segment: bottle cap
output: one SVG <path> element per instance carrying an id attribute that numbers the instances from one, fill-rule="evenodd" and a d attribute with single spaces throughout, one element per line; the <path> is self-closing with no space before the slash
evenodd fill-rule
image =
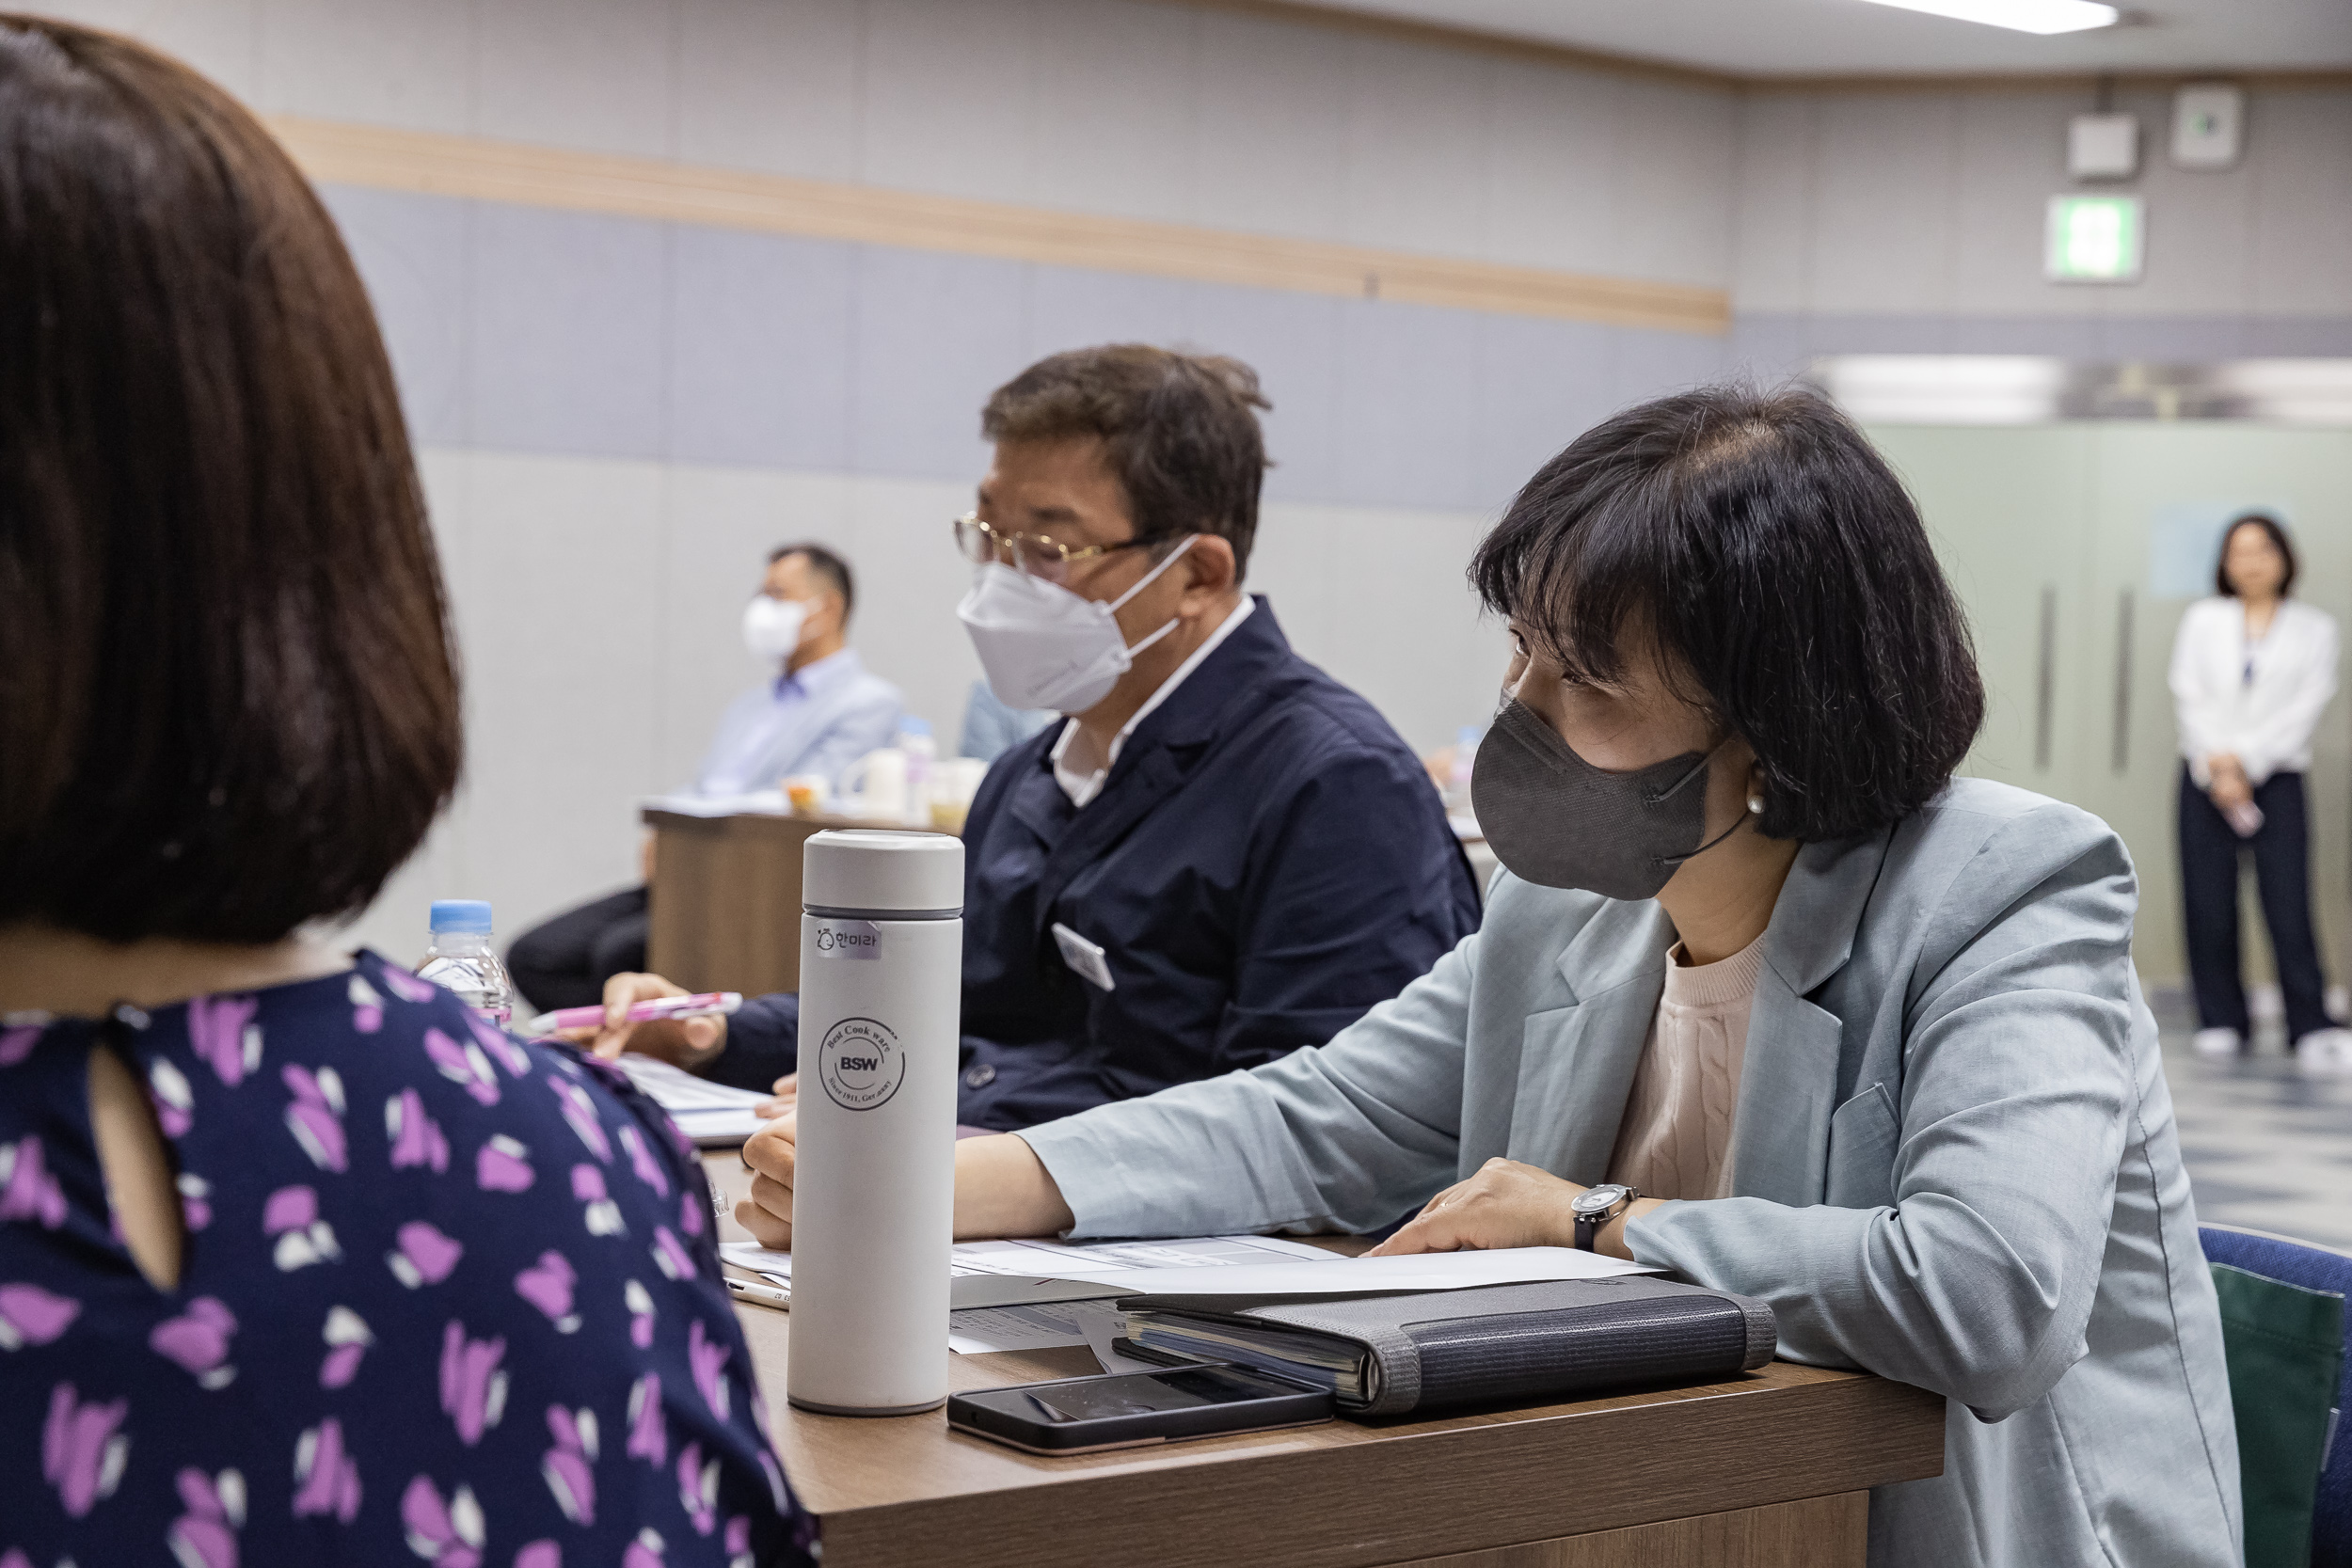
<path id="1" fill-rule="evenodd" d="M 487 901 L 449 899 L 433 901 L 430 911 L 430 930 L 435 933 L 488 933 L 493 929 L 491 906 Z"/>
<path id="2" fill-rule="evenodd" d="M 803 902 L 807 911 L 852 915 L 960 915 L 963 899 L 963 843 L 954 835 L 882 830 L 825 830 L 807 838 L 803 850 Z"/>
<path id="3" fill-rule="evenodd" d="M 898 725 L 900 733 L 914 736 L 929 736 L 933 733 L 928 721 L 919 717 L 910 715 L 902 717 Z"/>

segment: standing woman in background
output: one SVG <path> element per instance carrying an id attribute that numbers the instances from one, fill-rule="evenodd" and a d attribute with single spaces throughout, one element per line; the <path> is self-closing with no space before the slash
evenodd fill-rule
<path id="1" fill-rule="evenodd" d="M 2298 565 L 2285 531 L 2275 517 L 2254 511 L 2233 520 L 2225 534 L 2216 575 L 2217 595 L 2190 605 L 2178 629 L 2170 672 L 2184 766 L 2178 817 L 2190 970 L 2200 1023 L 2194 1045 L 2204 1055 L 2233 1056 L 2246 1049 L 2250 1024 L 2240 970 L 2239 850 L 2250 846 L 2283 997 L 2287 1031 L 2296 1054 L 2312 1067 L 2352 1067 L 2352 1035 L 2329 1024 L 2311 912 L 2305 770 L 2310 767 L 2314 727 L 2337 689 L 2338 635 L 2332 616 L 2289 597 Z"/>

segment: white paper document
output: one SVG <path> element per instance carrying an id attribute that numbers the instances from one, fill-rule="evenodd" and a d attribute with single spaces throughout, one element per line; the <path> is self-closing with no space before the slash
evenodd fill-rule
<path id="1" fill-rule="evenodd" d="M 1031 1304 L 951 1310 L 949 1320 L 949 1348 L 962 1354 L 1079 1346 L 1089 1342 L 1077 1304 Z"/>
<path id="2" fill-rule="evenodd" d="M 957 1282 L 950 1300 L 957 1308 L 1000 1307 L 1127 1293 L 1127 1281 L 1141 1275 L 1182 1274 L 1207 1268 L 1222 1274 L 1268 1265 L 1311 1268 L 1341 1261 L 1335 1253 L 1279 1237 L 1226 1236 L 1220 1237 L 1070 1243 L 1045 1239 L 973 1241 L 954 1245 L 950 1272 Z M 749 1243 L 724 1243 L 719 1247 L 723 1262 L 789 1289 L 793 1255 Z M 1076 1345 L 1082 1337 L 1056 1341 Z"/>
<path id="3" fill-rule="evenodd" d="M 1311 1268 L 1278 1261 L 1211 1271 L 1146 1268 L 1116 1275 L 1121 1294 L 1212 1298 L 1258 1297 L 1269 1300 L 1319 1295 L 1420 1292 L 1549 1280 L 1599 1278 L 1661 1272 L 1635 1262 L 1566 1247 L 1534 1247 L 1335 1259 Z"/>
<path id="4" fill-rule="evenodd" d="M 648 797 L 640 800 L 641 807 L 697 817 L 714 817 L 737 815 L 791 815 L 788 801 L 781 790 L 771 789 L 726 796 L 685 794 Z"/>
<path id="5" fill-rule="evenodd" d="M 752 1109 L 772 1096 L 712 1083 L 656 1058 L 627 1053 L 616 1063 L 640 1089 L 655 1100 L 687 1135 L 700 1147 L 733 1147 L 748 1140 L 764 1123 Z"/>

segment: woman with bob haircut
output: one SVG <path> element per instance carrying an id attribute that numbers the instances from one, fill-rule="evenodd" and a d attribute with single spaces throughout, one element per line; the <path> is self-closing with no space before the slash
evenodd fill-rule
<path id="1" fill-rule="evenodd" d="M 443 1563 L 444 1568 L 806 1564 L 809 1528 L 786 1492 L 714 1252 L 710 1196 L 698 1164 L 653 1105 L 573 1051 L 517 1041 L 384 958 L 331 952 L 310 929 L 364 906 L 416 846 L 459 777 L 461 718 L 447 607 L 391 373 L 363 288 L 326 214 L 284 153 L 232 99 L 183 66 L 126 40 L 46 20 L 0 15 L 0 1563 Z"/>
<path id="2" fill-rule="evenodd" d="M 2283 524 L 2265 512 L 2234 516 L 2224 531 L 2215 574 L 2215 594 L 2189 605 L 2178 627 L 2169 673 L 2182 760 L 2176 810 L 2186 940 L 2199 1024 L 2193 1045 L 2202 1054 L 2232 1058 L 2247 1050 L 2252 1033 L 2242 974 L 2239 909 L 2242 851 L 2250 849 L 2276 965 L 2289 1045 L 2305 1069 L 2324 1073 L 2352 1067 L 2352 1035 L 2330 1022 L 2311 910 L 2308 804 L 2304 777 L 2312 763 L 2314 730 L 2336 693 L 2340 639 L 2333 616 L 2291 595 L 2297 574 L 2296 557 Z"/>
<path id="3" fill-rule="evenodd" d="M 1283 1227 L 1368 1232 L 1418 1207 L 1381 1252 L 1583 1243 L 1770 1303 L 1786 1358 L 1877 1371 L 1948 1399 L 1945 1473 L 1873 1495 L 1869 1559 L 1877 1564 L 2222 1566 L 2238 1560 L 2238 1468 L 2220 1331 L 2149 1015 L 2130 962 L 2136 879 L 2122 843 L 2084 812 L 2005 785 L 1950 777 L 1981 721 L 1982 692 L 1963 619 L 1902 485 L 1851 423 L 1809 393 L 1705 389 L 1635 407 L 1585 433 L 1534 477 L 1475 554 L 1471 580 L 1515 638 L 1501 711 L 1476 756 L 1472 798 L 1499 859 L 1484 925 L 1412 987 L 1327 1043 L 1261 1068 L 958 1146 L 958 1234 L 1176 1235 Z M 780 1121 L 746 1148 L 758 1177 L 739 1214 L 771 1245 L 789 1241 L 792 1131 Z"/>

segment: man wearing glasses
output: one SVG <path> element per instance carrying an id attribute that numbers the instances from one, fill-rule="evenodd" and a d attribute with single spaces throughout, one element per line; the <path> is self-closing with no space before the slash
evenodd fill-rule
<path id="1" fill-rule="evenodd" d="M 995 451 L 974 510 L 952 526 L 976 578 L 959 610 L 997 698 L 1065 715 L 993 765 L 967 816 L 961 1122 L 1005 1131 L 1264 1062 L 1326 1039 L 1425 971 L 1479 922 L 1479 902 L 1467 864 L 1422 764 L 1374 707 L 1292 652 L 1265 599 L 1242 593 L 1264 464 L 1256 375 L 1238 361 L 1119 344 L 1049 356 L 995 391 L 981 417 Z M 797 997 L 751 1001 L 734 1018 L 606 1030 L 598 1051 L 650 1050 L 727 1083 L 765 1088 L 795 1068 Z M 616 1005 L 677 990 L 655 976 L 619 976 L 606 994 Z"/>

